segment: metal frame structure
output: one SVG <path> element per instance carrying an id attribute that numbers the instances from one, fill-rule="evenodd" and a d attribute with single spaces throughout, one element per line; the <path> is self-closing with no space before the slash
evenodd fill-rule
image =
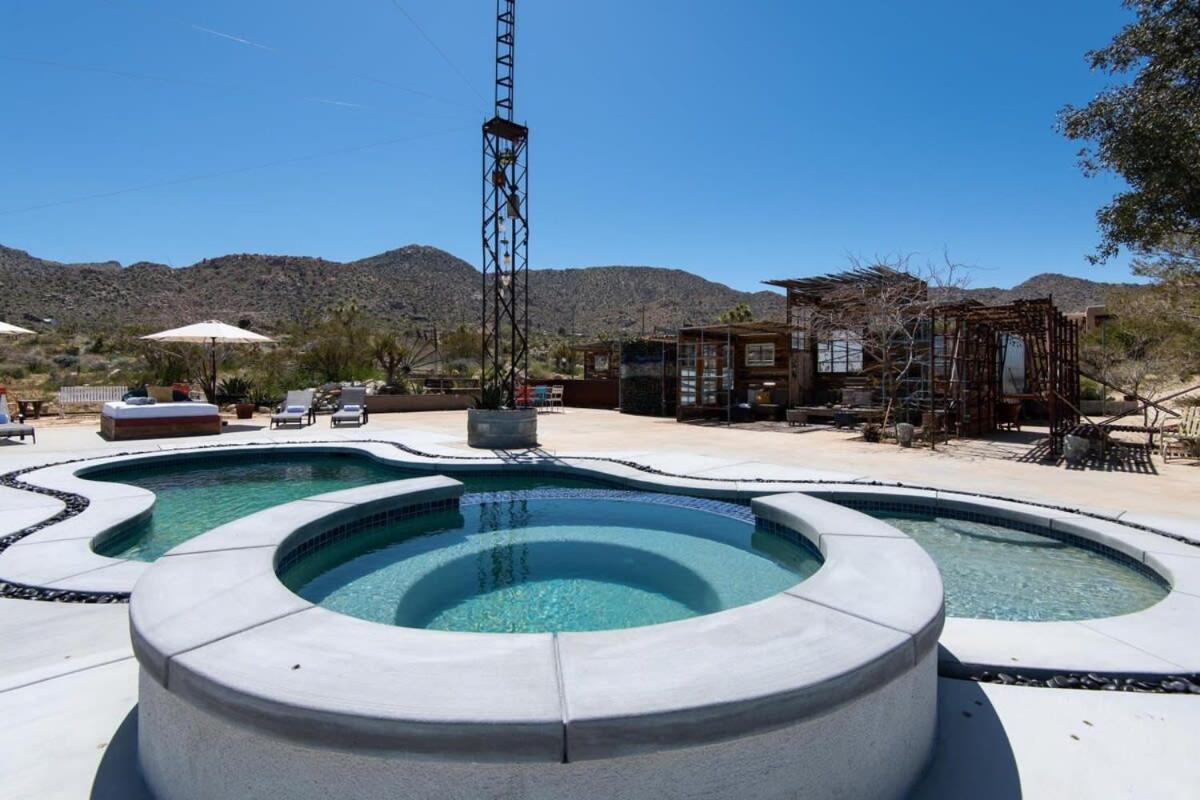
<path id="1" fill-rule="evenodd" d="M 527 160 L 528 128 L 513 121 L 515 62 L 515 0 L 497 0 L 495 100 L 494 116 L 483 124 L 482 171 L 482 232 L 481 386 L 498 391 L 500 407 L 516 408 L 519 385 L 528 373 L 528 171 Z"/>
<path id="2" fill-rule="evenodd" d="M 1080 421 L 1079 325 L 1055 307 L 1050 297 L 989 306 L 971 302 L 936 307 L 931 325 L 929 382 L 927 400 L 922 409 L 929 414 L 927 421 L 948 433 L 964 436 L 987 434 L 996 429 L 996 405 L 1003 397 L 1039 403 L 1044 407 L 1050 431 L 1050 456 L 1056 457 L 1062 454 L 1063 439 Z M 1015 395 L 1003 395 L 1002 359 L 1009 337 L 1018 337 L 1025 346 L 1025 392 Z"/>
<path id="3" fill-rule="evenodd" d="M 733 408 L 741 401 L 735 400 L 735 394 L 749 385 L 759 374 L 767 380 L 788 382 L 788 325 L 775 322 L 745 322 L 716 324 L 679 328 L 676 339 L 676 419 L 681 420 L 707 416 L 723 417 L 727 424 L 733 422 Z M 738 356 L 738 349 L 749 339 L 771 339 L 776 346 L 776 366 L 748 367 Z M 690 403 L 685 391 L 689 386 L 692 390 Z M 714 402 L 705 402 L 705 395 L 712 395 Z M 708 356 L 706 347 L 713 348 Z"/>

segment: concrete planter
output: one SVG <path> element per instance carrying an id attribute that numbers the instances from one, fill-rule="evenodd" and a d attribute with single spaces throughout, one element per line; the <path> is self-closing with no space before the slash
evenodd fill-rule
<path id="1" fill-rule="evenodd" d="M 914 426 L 909 423 L 901 423 L 896 426 L 897 438 L 900 446 L 907 448 L 912 446 L 915 430 Z"/>
<path id="2" fill-rule="evenodd" d="M 468 444 L 472 447 L 492 449 L 526 449 L 537 446 L 537 412 L 534 408 L 505 410 L 468 409 Z"/>
<path id="3" fill-rule="evenodd" d="M 473 402 L 473 397 L 466 395 L 442 394 L 427 394 L 423 395 L 367 395 L 366 406 L 370 414 L 385 413 L 434 411 L 447 410 L 462 410 L 470 408 Z"/>

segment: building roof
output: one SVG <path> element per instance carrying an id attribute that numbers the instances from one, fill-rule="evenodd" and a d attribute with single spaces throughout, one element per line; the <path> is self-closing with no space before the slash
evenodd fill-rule
<path id="1" fill-rule="evenodd" d="M 815 302 L 827 299 L 830 294 L 839 290 L 873 284 L 883 284 L 903 281 L 925 286 L 925 282 L 914 276 L 883 266 L 872 266 L 835 273 L 803 278 L 766 280 L 765 284 L 786 288 L 790 295 L 798 294 L 803 295 Z"/>

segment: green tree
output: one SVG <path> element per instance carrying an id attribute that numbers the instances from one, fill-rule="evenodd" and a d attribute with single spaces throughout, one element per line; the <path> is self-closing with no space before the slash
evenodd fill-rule
<path id="1" fill-rule="evenodd" d="M 718 318 L 719 322 L 727 324 L 734 323 L 749 322 L 753 320 L 753 313 L 747 303 L 742 302 L 731 308 L 721 313 Z"/>
<path id="2" fill-rule="evenodd" d="M 302 358 L 303 365 L 318 381 L 331 382 L 360 379 L 369 376 L 371 358 L 369 349 L 370 331 L 365 316 L 356 303 L 350 302 L 331 309 L 322 320 L 312 327 L 309 338 L 310 344 Z"/>
<path id="3" fill-rule="evenodd" d="M 1122 246 L 1137 255 L 1152 258 L 1150 269 L 1165 256 L 1167 263 L 1156 268 L 1175 269 L 1189 264 L 1172 259 L 1171 250 L 1195 253 L 1200 236 L 1200 0 L 1123 0 L 1123 5 L 1135 13 L 1136 19 L 1120 31 L 1106 47 L 1086 54 L 1092 68 L 1117 76 L 1130 76 L 1129 80 L 1104 89 L 1084 107 L 1065 106 L 1059 114 L 1059 129 L 1067 138 L 1086 143 L 1079 155 L 1081 169 L 1090 176 L 1106 172 L 1118 174 L 1129 185 L 1096 213 L 1102 240 L 1091 260 L 1096 263 L 1114 256 Z M 1200 263 L 1191 261 L 1192 272 L 1200 270 Z"/>

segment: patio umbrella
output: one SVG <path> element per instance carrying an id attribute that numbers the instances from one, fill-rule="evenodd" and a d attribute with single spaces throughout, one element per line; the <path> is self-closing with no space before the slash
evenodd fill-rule
<path id="1" fill-rule="evenodd" d="M 34 334 L 34 331 L 23 328 L 3 322 L 0 322 L 0 335 L 13 335 Z"/>
<path id="2" fill-rule="evenodd" d="M 257 344 L 274 342 L 271 338 L 215 320 L 211 320 L 168 330 L 140 337 L 144 340 L 206 344 L 210 347 L 213 400 L 216 399 L 217 374 L 216 347 L 217 343 L 230 344 Z"/>

